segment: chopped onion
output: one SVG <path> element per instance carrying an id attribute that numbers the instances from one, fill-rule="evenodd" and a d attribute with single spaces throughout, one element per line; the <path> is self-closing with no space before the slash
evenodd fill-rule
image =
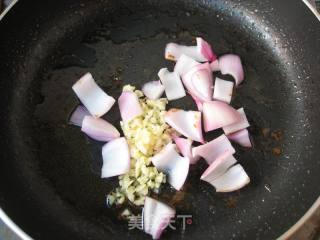
<path id="1" fill-rule="evenodd" d="M 91 116 L 84 116 L 82 124 L 81 131 L 85 133 L 90 137 L 98 141 L 104 141 L 106 142 L 116 138 L 120 138 L 120 134 L 116 128 L 111 124 L 105 120 L 100 118 L 95 118 Z"/>
<path id="2" fill-rule="evenodd" d="M 137 96 L 134 92 L 130 91 L 123 91 L 118 100 L 118 103 L 122 120 L 125 122 L 127 122 L 140 115 L 143 114 L 143 111 L 140 105 L 139 100 Z"/>
<path id="3" fill-rule="evenodd" d="M 194 55 L 194 52 L 196 52 L 196 46 L 187 46 L 181 45 L 174 43 L 169 43 L 166 45 L 165 52 L 165 59 L 173 61 L 177 61 L 180 57 L 183 54 L 188 55 L 189 57 L 193 57 L 189 55 Z"/>
<path id="4" fill-rule="evenodd" d="M 143 225 L 144 231 L 148 234 L 152 235 L 153 239 L 159 239 L 164 229 L 169 225 L 170 221 L 170 219 L 174 217 L 176 213 L 176 211 L 172 208 L 165 204 L 152 198 L 146 196 L 145 200 L 143 212 Z"/>
<path id="5" fill-rule="evenodd" d="M 237 161 L 230 152 L 227 152 L 225 153 L 219 157 L 213 162 L 210 165 L 202 175 L 201 178 L 201 180 L 206 181 L 210 183 L 211 182 L 222 175 L 223 174 L 233 165 L 237 162 Z"/>
<path id="6" fill-rule="evenodd" d="M 227 134 L 228 134 L 241 130 L 250 126 L 243 108 L 241 108 L 236 111 L 240 114 L 241 118 L 239 120 L 232 124 L 224 126 L 223 129 L 224 133 Z"/>
<path id="7" fill-rule="evenodd" d="M 210 164 L 223 155 L 227 152 L 231 153 L 229 154 L 234 154 L 235 150 L 228 139 L 223 133 L 222 135 L 215 139 L 207 143 L 193 148 L 192 150 L 192 154 L 194 157 L 199 156 L 203 157 L 207 162 L 209 164 Z"/>
<path id="8" fill-rule="evenodd" d="M 182 80 L 185 86 L 191 94 L 203 101 L 208 101 L 212 100 L 213 85 L 212 74 L 209 63 L 202 63 L 204 64 L 197 65 L 191 69 L 187 73 L 182 76 Z"/>
<path id="9" fill-rule="evenodd" d="M 200 65 L 201 64 L 190 57 L 186 55 L 182 54 L 179 58 L 175 65 L 174 70 L 174 72 L 176 72 L 181 76 L 182 76 L 188 72 L 189 70 L 198 65 Z"/>
<path id="10" fill-rule="evenodd" d="M 129 148 L 126 139 L 122 137 L 113 140 L 105 144 L 102 149 L 103 164 L 102 169 L 101 177 L 103 178 L 107 178 L 120 175 L 127 173 L 130 169 L 130 157 Z"/>
<path id="11" fill-rule="evenodd" d="M 240 121 L 241 119 L 241 114 L 238 112 L 233 108 L 224 102 L 216 101 L 212 101 L 208 102 L 204 102 L 203 104 L 203 108 L 204 128 L 205 132 L 211 131 L 216 129 L 230 125 Z"/>
<path id="12" fill-rule="evenodd" d="M 90 73 L 87 73 L 79 79 L 72 87 L 73 90 L 83 104 L 94 117 L 100 117 L 110 110 L 110 109 L 113 105 L 115 103 L 115 99 L 112 97 L 108 95 L 97 85 L 92 76 Z"/>
<path id="13" fill-rule="evenodd" d="M 152 226 L 152 222 L 154 214 L 154 212 L 156 209 L 157 200 L 154 199 L 147 196 L 145 199 L 144 206 L 142 212 L 143 219 L 142 217 L 143 227 L 144 231 L 148 234 L 152 233 L 151 232 L 150 230 Z"/>
<path id="14" fill-rule="evenodd" d="M 219 62 L 217 58 L 216 60 L 210 63 L 210 67 L 213 73 L 214 72 L 220 71 Z"/>
<path id="15" fill-rule="evenodd" d="M 154 100 L 159 99 L 162 95 L 164 91 L 164 87 L 161 83 L 160 81 L 151 81 L 146 83 L 145 83 L 142 88 L 142 91 L 146 97 L 152 100 Z"/>
<path id="16" fill-rule="evenodd" d="M 229 81 L 224 80 L 217 77 L 216 77 L 215 81 L 214 90 L 213 99 L 216 100 L 222 101 L 228 103 L 229 105 L 232 97 L 232 95 L 234 83 Z"/>
<path id="17" fill-rule="evenodd" d="M 82 125 L 83 120 L 85 116 L 90 116 L 90 114 L 89 112 L 84 106 L 78 105 L 74 111 L 72 113 L 69 119 L 69 123 L 73 125 L 81 127 Z"/>
<path id="18" fill-rule="evenodd" d="M 192 154 L 192 143 L 193 141 L 189 139 L 179 137 L 175 137 L 177 138 L 174 138 L 174 142 L 176 143 L 177 147 L 182 155 L 190 160 L 190 164 L 195 164 L 200 158 L 199 156 L 193 157 Z"/>
<path id="19" fill-rule="evenodd" d="M 228 74 L 232 76 L 235 80 L 236 86 L 237 86 L 243 81 L 244 77 L 244 73 L 243 68 L 240 57 L 238 55 L 232 54 L 225 54 L 219 58 L 219 67 L 222 74 Z"/>
<path id="20" fill-rule="evenodd" d="M 186 137 L 191 139 L 195 141 L 201 142 L 205 141 L 203 139 L 201 121 L 201 112 L 195 111 L 186 111 L 179 109 L 170 109 L 165 115 L 165 121 L 173 128 Z"/>
<path id="21" fill-rule="evenodd" d="M 242 129 L 242 130 L 235 132 L 231 134 L 227 135 L 228 139 L 235 142 L 244 147 L 248 147 L 248 148 L 252 147 L 252 142 L 251 144 L 249 133 L 247 129 Z"/>
<path id="22" fill-rule="evenodd" d="M 212 50 L 210 46 L 206 41 L 199 37 L 197 39 L 196 37 L 197 45 L 198 46 L 189 46 L 181 45 L 174 43 L 170 43 L 166 45 L 165 54 L 165 58 L 168 60 L 177 61 L 180 57 L 183 54 L 188 56 L 199 62 L 213 61 L 216 59 L 216 55 L 212 52 Z"/>
<path id="23" fill-rule="evenodd" d="M 176 146 L 175 144 L 169 143 L 157 154 L 152 157 L 151 160 L 154 165 L 158 170 L 163 172 L 167 174 L 167 176 L 169 184 L 173 186 L 176 190 L 180 190 L 182 187 L 187 177 L 189 169 L 189 159 L 185 157 L 181 157 L 177 152 L 175 148 Z"/>
<path id="24" fill-rule="evenodd" d="M 212 76 L 211 72 L 208 71 L 204 69 L 196 72 L 192 75 L 191 80 L 193 87 L 197 93 L 198 96 L 203 96 L 203 98 L 209 101 L 212 100 L 212 91 L 213 87 Z"/>
<path id="25" fill-rule="evenodd" d="M 206 41 L 199 37 L 196 38 L 198 50 L 201 53 L 204 58 L 211 62 L 212 61 L 214 61 L 217 57 L 213 52 L 211 46 Z"/>
<path id="26" fill-rule="evenodd" d="M 219 177 L 209 182 L 209 183 L 215 187 L 217 192 L 230 192 L 235 191 L 240 189 L 246 185 L 250 182 L 250 179 L 243 168 L 240 164 L 236 164 L 238 165 L 233 166 L 222 175 Z"/>
<path id="27" fill-rule="evenodd" d="M 175 215 L 175 210 L 164 204 L 160 205 L 157 205 L 157 208 L 153 222 L 151 233 L 153 239 L 160 239 L 161 236 L 164 229 L 169 225 L 171 218 L 173 218 Z"/>
<path id="28" fill-rule="evenodd" d="M 189 94 L 195 102 L 196 105 L 198 110 L 201 111 L 203 110 L 203 101 L 200 100 L 200 99 L 189 92 L 188 91 Z"/>
<path id="29" fill-rule="evenodd" d="M 158 73 L 158 75 L 161 81 L 164 86 L 166 95 L 168 99 L 169 100 L 173 100 L 181 98 L 185 96 L 186 94 L 180 78 L 177 72 L 169 72 L 167 68 L 162 68 Z"/>

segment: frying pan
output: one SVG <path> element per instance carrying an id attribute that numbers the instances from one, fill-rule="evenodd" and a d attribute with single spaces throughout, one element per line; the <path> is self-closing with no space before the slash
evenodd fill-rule
<path id="1" fill-rule="evenodd" d="M 213 187 L 198 180 L 206 166 L 203 162 L 192 168 L 183 192 L 182 201 L 173 201 L 172 197 L 176 192 L 170 190 L 161 197 L 177 209 L 177 213 L 192 215 L 192 223 L 183 230 L 181 221 L 176 223 L 176 230 L 166 230 L 162 238 L 170 239 L 270 239 L 278 237 L 298 221 L 316 200 L 320 192 L 319 176 L 320 168 L 319 108 L 320 76 L 320 32 L 318 21 L 301 1 L 277 0 L 256 1 L 242 0 L 161 1 L 85 0 L 53 1 L 25 0 L 18 2 L 0 23 L 0 110 L 0 160 L 0 206 L 16 224 L 34 239 L 147 239 L 147 235 L 138 230 L 128 230 L 128 225 L 117 218 L 117 212 L 105 206 L 105 195 L 116 185 L 117 179 L 105 180 L 100 179 L 101 155 L 101 144 L 86 138 L 79 130 L 67 124 L 69 114 L 78 103 L 71 89 L 72 84 L 84 73 L 90 71 L 103 90 L 118 98 L 122 85 L 128 83 L 141 87 L 142 83 L 154 79 L 159 68 L 165 66 L 172 68 L 172 64 L 164 60 L 163 53 L 165 44 L 172 41 L 190 45 L 196 36 L 201 36 L 210 42 L 218 55 L 232 52 L 242 56 L 246 78 L 242 86 L 237 89 L 233 101 L 235 107 L 244 106 L 249 119 L 254 148 L 249 150 L 238 148 L 236 157 L 251 177 L 251 184 L 240 191 L 232 193 L 216 193 Z M 195 107 L 189 97 L 171 104 L 186 109 Z M 120 117 L 115 106 L 104 118 L 118 124 Z"/>

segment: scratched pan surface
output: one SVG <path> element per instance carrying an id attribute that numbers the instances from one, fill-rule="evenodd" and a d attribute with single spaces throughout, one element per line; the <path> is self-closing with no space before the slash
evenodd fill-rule
<path id="1" fill-rule="evenodd" d="M 118 97 L 123 84 L 129 83 L 141 87 L 142 83 L 154 79 L 159 68 L 165 66 L 172 68 L 173 64 L 164 60 L 163 55 L 165 44 L 172 41 L 191 45 L 195 36 L 201 36 L 210 42 L 217 54 L 233 52 L 242 56 L 247 80 L 236 90 L 233 102 L 236 107 L 244 106 L 251 124 L 250 130 L 255 148 L 247 150 L 238 147 L 236 156 L 251 178 L 251 184 L 240 191 L 232 193 L 216 193 L 213 187 L 198 180 L 206 166 L 203 162 L 192 168 L 182 193 L 177 194 L 171 190 L 164 190 L 161 199 L 176 207 L 178 214 L 192 215 L 193 222 L 183 230 L 181 220 L 174 223 L 177 229 L 164 231 L 163 239 L 272 239 L 282 234 L 304 214 L 320 193 L 319 175 L 320 167 L 319 114 L 320 70 L 319 24 L 302 2 L 276 1 L 166 1 L 94 1 L 71 0 L 67 1 L 20 1 L 0 23 L 0 110 L 1 141 L 0 162 L 0 205 L 19 226 L 35 239 L 144 239 L 149 237 L 138 230 L 128 230 L 128 225 L 118 220 L 116 211 L 105 207 L 105 195 L 116 185 L 116 180 L 100 180 L 99 173 L 101 165 L 100 144 L 85 137 L 78 129 L 67 124 L 68 116 L 78 102 L 71 89 L 72 84 L 84 73 L 90 71 L 101 86 L 111 95 Z M 171 103 L 171 107 L 196 108 L 189 97 Z M 119 111 L 116 106 L 104 117 L 115 124 L 119 122 Z"/>

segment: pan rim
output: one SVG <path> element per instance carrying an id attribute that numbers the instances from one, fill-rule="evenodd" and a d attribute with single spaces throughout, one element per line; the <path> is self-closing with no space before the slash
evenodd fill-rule
<path id="1" fill-rule="evenodd" d="M 0 15 L 0 22 L 2 20 L 11 9 L 19 0 L 13 0 L 10 4 Z"/>
<path id="2" fill-rule="evenodd" d="M 320 206 L 320 195 L 318 198 L 304 215 L 288 230 L 277 239 L 291 239 L 289 238 L 298 231 L 313 215 Z"/>
<path id="3" fill-rule="evenodd" d="M 320 21 L 320 14 L 317 10 L 309 1 L 310 0 L 302 0 L 308 8 L 309 8 L 319 21 Z"/>
<path id="4" fill-rule="evenodd" d="M 276 239 L 288 239 L 300 229 L 310 218 L 316 211 L 320 206 L 320 195 L 306 212 L 297 222 L 281 235 Z M 15 234 L 19 237 L 24 240 L 33 240 L 33 238 L 20 228 L 5 212 L 0 205 L 0 219 L 5 225 L 7 227 Z M 300 0 L 305 4 L 304 6 L 308 8 L 319 21 L 320 23 L 320 13 L 312 6 L 308 0 Z M 0 23 L 8 13 L 16 4 L 19 0 L 13 0 L 10 4 L 0 15 Z"/>
<path id="5" fill-rule="evenodd" d="M 9 229 L 18 236 L 22 239 L 25 240 L 33 240 L 33 238 L 32 238 L 17 225 L 16 225 L 10 217 L 5 213 L 1 207 L 0 208 L 0 218 Z"/>

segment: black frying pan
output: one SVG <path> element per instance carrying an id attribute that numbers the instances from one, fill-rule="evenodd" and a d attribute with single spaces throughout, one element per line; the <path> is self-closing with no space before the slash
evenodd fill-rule
<path id="1" fill-rule="evenodd" d="M 117 98 L 123 84 L 130 83 L 140 86 L 144 82 L 154 79 L 159 68 L 166 65 L 172 68 L 172 63 L 165 61 L 163 55 L 165 43 L 173 41 L 190 45 L 195 36 L 201 36 L 208 40 L 217 54 L 233 52 L 242 56 L 246 75 L 245 83 L 237 90 L 233 102 L 236 107 L 245 106 L 251 125 L 250 129 L 255 147 L 251 150 L 237 149 L 237 158 L 251 177 L 251 184 L 240 191 L 233 193 L 215 193 L 214 188 L 198 179 L 206 166 L 202 164 L 192 168 L 185 187 L 183 201 L 173 201 L 171 194 L 164 194 L 163 200 L 174 205 L 180 214 L 192 214 L 194 222 L 182 231 L 181 222 L 177 222 L 177 230 L 167 230 L 162 238 L 171 239 L 269 239 L 278 237 L 293 225 L 309 208 L 319 195 L 320 149 L 319 133 L 320 125 L 320 82 L 320 30 L 318 21 L 301 1 L 284 0 L 252 1 L 223 0 L 199 1 L 127 1 L 81 0 L 55 1 L 25 0 L 17 3 L 0 24 L 0 131 L 0 206 L 23 230 L 35 239 L 137 239 L 148 238 L 143 232 L 136 230 L 129 231 L 126 223 L 118 220 L 116 212 L 105 206 L 105 195 L 115 186 L 116 180 L 101 180 L 99 174 L 101 163 L 100 145 L 86 138 L 78 129 L 67 125 L 68 116 L 78 102 L 71 89 L 72 84 L 85 72 L 90 71 L 101 86 L 110 94 Z M 115 107 L 105 117 L 113 123 L 119 122 L 119 110 Z M 172 104 L 186 108 L 195 107 L 190 99 L 183 99 Z"/>

